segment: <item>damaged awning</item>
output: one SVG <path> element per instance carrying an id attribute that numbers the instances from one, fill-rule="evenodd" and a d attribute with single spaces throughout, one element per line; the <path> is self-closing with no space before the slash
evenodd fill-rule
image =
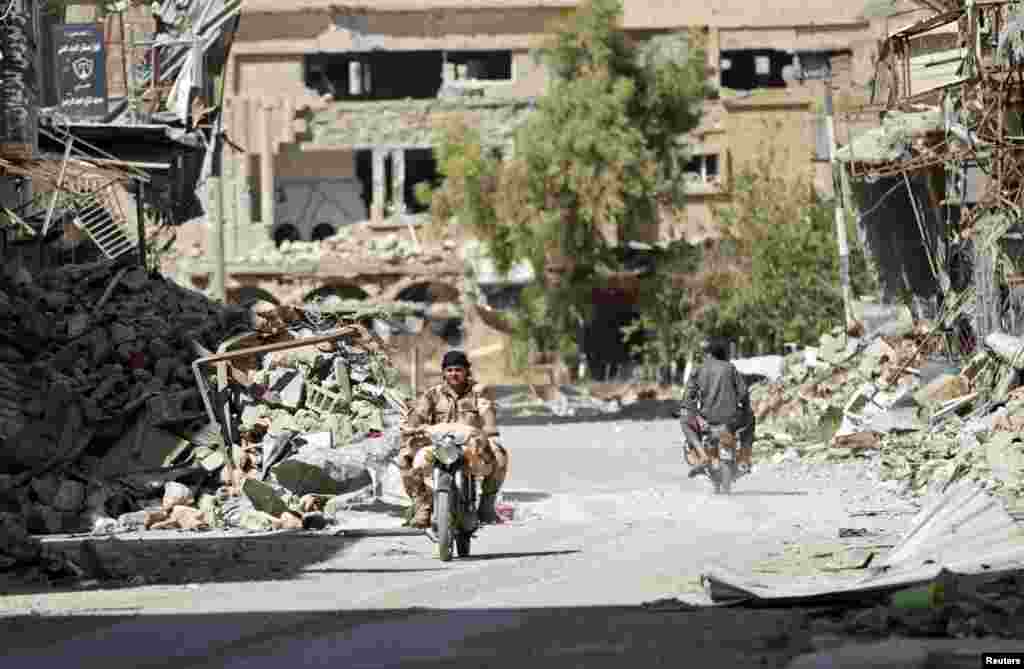
<path id="1" fill-rule="evenodd" d="M 911 159 L 914 155 L 915 142 L 926 140 L 930 134 L 940 141 L 944 136 L 944 123 L 942 112 L 936 109 L 919 112 L 902 112 L 894 110 L 887 113 L 880 126 L 866 131 L 854 137 L 850 143 L 836 151 L 836 159 L 841 162 L 868 165 L 882 165 L 898 161 Z"/>

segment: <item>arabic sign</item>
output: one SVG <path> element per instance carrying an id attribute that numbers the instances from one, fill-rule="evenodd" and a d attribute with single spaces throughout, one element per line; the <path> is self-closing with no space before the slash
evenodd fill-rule
<path id="1" fill-rule="evenodd" d="M 106 62 L 102 27 L 98 24 L 85 23 L 81 24 L 62 24 L 53 27 L 56 73 L 61 111 L 76 120 L 100 120 L 107 115 L 107 87 L 105 66 Z"/>

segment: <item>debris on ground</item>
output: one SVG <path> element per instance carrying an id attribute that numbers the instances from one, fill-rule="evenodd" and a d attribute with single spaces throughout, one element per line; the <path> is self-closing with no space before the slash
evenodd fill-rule
<path id="1" fill-rule="evenodd" d="M 894 633 L 907 636 L 967 638 L 976 636 L 1018 638 L 1024 630 L 1024 589 L 1024 534 L 998 500 L 968 481 L 957 483 L 920 511 L 903 537 L 881 558 L 864 560 L 861 565 L 851 565 L 852 573 L 862 573 L 861 578 L 837 580 L 825 585 L 772 585 L 718 568 L 711 569 L 701 577 L 707 592 L 713 602 L 751 605 L 759 607 L 788 606 L 829 607 L 820 609 L 812 628 L 826 634 L 884 636 Z"/>
<path id="2" fill-rule="evenodd" d="M 549 417 L 564 417 L 587 418 L 620 414 L 632 407 L 645 402 L 662 402 L 677 398 L 677 391 L 674 387 L 650 383 L 620 383 L 616 384 L 595 384 L 591 386 L 577 387 L 566 385 L 534 385 L 525 390 L 511 395 L 499 396 L 496 403 L 500 418 Z"/>
<path id="3" fill-rule="evenodd" d="M 8 536 L 86 532 L 102 535 L 139 530 L 200 530 L 231 527 L 254 529 L 321 529 L 333 520 L 325 511 L 335 497 L 374 499 L 382 495 L 403 497 L 394 458 L 398 449 L 398 421 L 404 398 L 383 343 L 346 311 L 282 307 L 256 312 L 217 304 L 158 275 L 122 263 L 103 262 L 90 265 L 68 265 L 35 277 L 23 268 L 4 268 L 0 281 L 0 505 L 7 526 L 25 528 Z M 216 350 L 228 351 L 271 343 L 284 344 L 289 350 L 246 356 L 224 366 L 226 387 L 213 403 L 198 386 L 192 363 Z M 35 541 L 6 539 L 0 550 L 0 569 L 40 568 Z M 292 347 L 293 343 L 328 333 L 345 332 L 329 345 Z M 230 406 L 232 429 L 225 433 L 211 408 Z M 217 368 L 210 367 L 206 386 L 218 389 Z M 53 564 L 46 568 L 53 574 L 67 569 Z M 229 449 L 224 434 L 236 436 Z"/>
<path id="4" fill-rule="evenodd" d="M 878 459 L 883 480 L 898 485 L 903 493 L 921 496 L 964 478 L 975 482 L 1003 498 L 1011 507 L 1024 505 L 1024 446 L 1018 429 L 1024 425 L 1024 389 L 1019 388 L 1018 354 L 1024 347 L 1024 340 L 996 333 L 986 339 L 984 349 L 961 361 L 948 356 L 936 324 L 910 321 L 906 315 L 895 312 L 887 320 L 878 318 L 861 338 L 846 337 L 840 329 L 822 336 L 819 347 L 786 355 L 782 379 L 753 386 L 750 398 L 758 421 L 755 457 L 773 464 L 795 459 L 810 463 Z"/>

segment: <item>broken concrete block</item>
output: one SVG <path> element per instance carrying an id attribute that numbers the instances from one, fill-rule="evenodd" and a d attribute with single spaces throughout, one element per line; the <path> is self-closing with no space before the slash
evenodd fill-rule
<path id="1" fill-rule="evenodd" d="M 148 286 L 150 281 L 146 271 L 140 267 L 131 270 L 122 276 L 119 285 L 131 293 L 137 293 L 145 290 Z"/>
<path id="2" fill-rule="evenodd" d="M 122 323 L 114 323 L 109 330 L 109 338 L 112 346 L 117 347 L 136 340 L 137 334 L 136 330 L 132 327 Z"/>
<path id="3" fill-rule="evenodd" d="M 121 514 L 117 519 L 118 525 L 126 529 L 141 529 L 147 527 L 147 521 L 151 512 L 144 510 Z"/>
<path id="4" fill-rule="evenodd" d="M 295 513 L 290 511 L 286 511 L 280 515 L 279 519 L 281 522 L 280 529 L 299 530 L 303 529 L 304 525 L 302 517 Z"/>
<path id="5" fill-rule="evenodd" d="M 256 510 L 265 512 L 276 517 L 288 510 L 288 507 L 271 485 L 252 479 L 246 479 L 242 486 L 242 491 Z"/>
<path id="6" fill-rule="evenodd" d="M 88 330 L 90 319 L 87 313 L 78 312 L 73 314 L 68 321 L 68 336 L 74 338 L 83 334 Z"/>
<path id="7" fill-rule="evenodd" d="M 149 399 L 147 403 L 150 419 L 150 424 L 156 426 L 173 424 L 186 422 L 205 415 L 199 390 L 193 388 L 184 391 L 175 393 L 165 393 Z"/>
<path id="8" fill-rule="evenodd" d="M 1017 337 L 999 332 L 994 332 L 985 337 L 984 344 L 990 350 L 1002 361 L 1013 365 L 1018 368 L 1024 368 L 1024 338 Z"/>
<path id="9" fill-rule="evenodd" d="M 936 378 L 920 389 L 914 395 L 914 400 L 920 405 L 931 411 L 948 401 L 967 395 L 970 391 L 968 382 L 958 374 L 943 374 Z"/>
<path id="10" fill-rule="evenodd" d="M 302 402 L 305 388 L 305 380 L 298 370 L 287 368 L 273 370 L 270 375 L 270 392 L 275 396 L 277 403 L 295 410 L 300 407 Z"/>
<path id="11" fill-rule="evenodd" d="M 60 487 L 60 480 L 56 475 L 51 473 L 34 478 L 30 483 L 30 487 L 40 502 L 46 505 L 52 505 Z"/>
<path id="12" fill-rule="evenodd" d="M 144 528 L 149 529 L 154 525 L 158 523 L 163 522 L 169 517 L 169 511 L 162 509 L 155 510 L 146 510 L 144 518 Z"/>
<path id="13" fill-rule="evenodd" d="M 66 512 L 78 512 L 84 507 L 86 495 L 86 486 L 78 481 L 70 480 L 64 480 L 61 484 L 55 497 L 53 503 L 53 507 L 59 511 Z"/>
<path id="14" fill-rule="evenodd" d="M 24 356 L 17 350 L 9 346 L 0 346 L 0 362 L 8 362 L 19 363 L 24 361 Z"/>
<path id="15" fill-rule="evenodd" d="M 144 418 L 137 421 L 133 428 L 124 433 L 120 440 L 115 444 L 99 464 L 97 472 L 100 477 L 109 478 L 126 473 L 147 470 L 154 470 L 170 465 L 192 445 L 189 441 L 162 429 L 149 427 Z"/>
<path id="16" fill-rule="evenodd" d="M 42 546 L 40 542 L 30 535 L 25 523 L 18 515 L 11 513 L 0 513 L 0 555 L 8 556 L 17 562 L 26 564 L 35 562 L 39 557 L 42 551 Z"/>
<path id="17" fill-rule="evenodd" d="M 993 434 L 985 444 L 985 456 L 994 478 L 1011 487 L 1019 487 L 1024 481 L 1024 442 L 1018 433 L 1000 431 Z"/>
<path id="18" fill-rule="evenodd" d="M 307 433 L 298 435 L 295 439 L 294 445 L 298 448 L 306 446 L 313 448 L 334 448 L 333 433 L 328 431 L 328 432 Z"/>
<path id="19" fill-rule="evenodd" d="M 179 505 L 172 508 L 168 517 L 166 520 L 153 524 L 150 529 L 157 530 L 179 528 L 177 529 L 192 530 L 205 529 L 209 527 L 204 514 L 201 510 L 189 506 Z"/>
<path id="20" fill-rule="evenodd" d="M 169 482 L 165 484 L 162 504 L 162 508 L 166 510 L 179 505 L 187 505 L 191 503 L 193 498 L 192 493 L 189 487 L 183 484 L 176 482 Z"/>
<path id="21" fill-rule="evenodd" d="M 271 470 L 279 483 L 293 493 L 300 496 L 308 493 L 331 494 L 343 494 L 371 484 L 372 478 L 366 466 L 342 449 L 307 447 L 301 449 L 293 456 L 275 466 Z"/>
<path id="22" fill-rule="evenodd" d="M 50 461 L 59 451 L 57 427 L 53 423 L 46 421 L 32 421 L 12 437 L 8 439 L 6 448 L 0 451 L 0 471 L 6 463 L 29 469 L 42 465 Z"/>
<path id="23" fill-rule="evenodd" d="M 274 517 L 265 512 L 253 509 L 248 509 L 243 511 L 239 519 L 238 526 L 252 531 L 269 531 L 275 529 L 278 523 Z"/>
<path id="24" fill-rule="evenodd" d="M 40 504 L 36 504 L 24 509 L 25 522 L 28 529 L 35 534 L 55 534 L 65 531 L 65 522 L 64 513 L 52 507 Z"/>

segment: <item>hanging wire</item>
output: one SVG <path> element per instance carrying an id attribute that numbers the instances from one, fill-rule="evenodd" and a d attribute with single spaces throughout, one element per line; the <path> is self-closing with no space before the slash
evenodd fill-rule
<path id="1" fill-rule="evenodd" d="M 858 222 L 861 222 L 884 204 L 886 199 L 899 188 L 903 186 L 903 184 L 898 182 L 884 194 L 879 199 L 869 210 L 864 213 L 858 215 Z"/>
<path id="2" fill-rule="evenodd" d="M 0 16 L 0 22 L 6 21 L 8 19 L 12 12 L 15 4 L 15 0 L 9 0 L 9 3 L 2 16 Z"/>

